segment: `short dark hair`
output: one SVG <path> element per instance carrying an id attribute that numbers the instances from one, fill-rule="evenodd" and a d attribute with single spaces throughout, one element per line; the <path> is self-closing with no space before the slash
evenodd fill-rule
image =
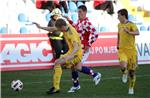
<path id="1" fill-rule="evenodd" d="M 82 9 L 84 12 L 87 12 L 87 7 L 84 5 L 82 5 L 78 7 L 78 9 Z"/>
<path id="2" fill-rule="evenodd" d="M 55 25 L 57 28 L 61 28 L 63 26 L 67 26 L 67 24 L 65 20 L 63 19 L 58 19 L 55 24 Z"/>
<path id="3" fill-rule="evenodd" d="M 127 20 L 128 18 L 128 11 L 126 9 L 122 9 L 120 10 L 116 13 L 123 15 L 121 16 L 125 16 Z"/>

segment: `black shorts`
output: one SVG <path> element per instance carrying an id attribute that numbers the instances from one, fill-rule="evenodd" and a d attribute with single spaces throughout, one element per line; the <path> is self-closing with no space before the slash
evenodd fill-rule
<path id="1" fill-rule="evenodd" d="M 64 38 L 63 39 L 63 40 L 50 39 L 51 44 L 52 48 L 54 51 L 54 58 L 58 59 L 59 58 L 61 54 L 65 54 L 68 50 L 68 46 Z"/>

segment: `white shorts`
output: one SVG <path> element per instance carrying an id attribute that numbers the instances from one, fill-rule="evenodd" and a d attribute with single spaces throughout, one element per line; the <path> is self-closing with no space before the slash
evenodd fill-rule
<path id="1" fill-rule="evenodd" d="M 81 61 L 84 65 L 84 62 L 88 59 L 90 52 L 89 50 L 88 52 L 84 53 L 82 57 L 82 61 Z"/>

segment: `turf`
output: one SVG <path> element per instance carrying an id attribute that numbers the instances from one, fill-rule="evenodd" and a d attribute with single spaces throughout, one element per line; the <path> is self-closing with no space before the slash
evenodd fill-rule
<path id="1" fill-rule="evenodd" d="M 98 67 L 92 68 L 96 71 L 98 71 L 102 73 L 102 78 L 101 83 L 97 86 L 95 86 L 93 80 L 92 82 L 92 78 L 88 76 L 81 73 L 80 76 L 80 80 L 81 88 L 78 92 L 74 93 L 67 93 L 67 90 L 72 86 L 70 70 L 66 69 L 64 71 L 62 76 L 61 87 L 61 91 L 59 94 L 51 95 L 47 95 L 45 92 L 48 90 L 52 83 L 52 75 L 53 71 L 52 69 L 48 70 L 41 70 L 23 71 L 3 72 L 1 72 L 1 97 L 4 98 L 149 98 L 150 94 L 150 73 L 149 68 L 150 70 L 150 65 L 140 65 L 137 69 L 137 80 L 135 90 L 135 95 L 129 95 L 127 94 L 128 88 L 128 84 L 123 84 L 121 81 L 121 73 L 119 69 L 120 68 L 116 66 L 114 67 Z M 24 86 L 23 90 L 19 92 L 13 91 L 10 87 L 11 81 L 18 79 L 24 82 Z"/>

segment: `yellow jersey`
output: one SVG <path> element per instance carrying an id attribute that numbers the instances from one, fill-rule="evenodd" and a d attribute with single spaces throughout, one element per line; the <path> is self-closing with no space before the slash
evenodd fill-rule
<path id="1" fill-rule="evenodd" d="M 74 49 L 73 44 L 74 42 L 78 42 L 77 43 L 79 47 L 79 50 L 73 55 L 76 56 L 81 56 L 82 58 L 82 50 L 80 37 L 76 30 L 75 31 L 75 27 L 74 29 L 69 23 L 68 26 L 69 27 L 67 31 L 68 32 L 64 32 L 64 38 L 65 38 L 69 48 L 68 52 L 64 55 L 63 56 L 69 55 L 73 50 Z"/>
<path id="2" fill-rule="evenodd" d="M 133 32 L 137 30 L 138 29 L 136 25 L 135 24 L 131 22 L 127 22 L 126 24 L 119 23 L 118 26 L 119 40 L 119 49 L 132 49 L 136 50 L 135 45 L 135 35 L 128 34 L 128 33 L 124 31 L 124 28 L 127 28 L 128 30 Z"/>

